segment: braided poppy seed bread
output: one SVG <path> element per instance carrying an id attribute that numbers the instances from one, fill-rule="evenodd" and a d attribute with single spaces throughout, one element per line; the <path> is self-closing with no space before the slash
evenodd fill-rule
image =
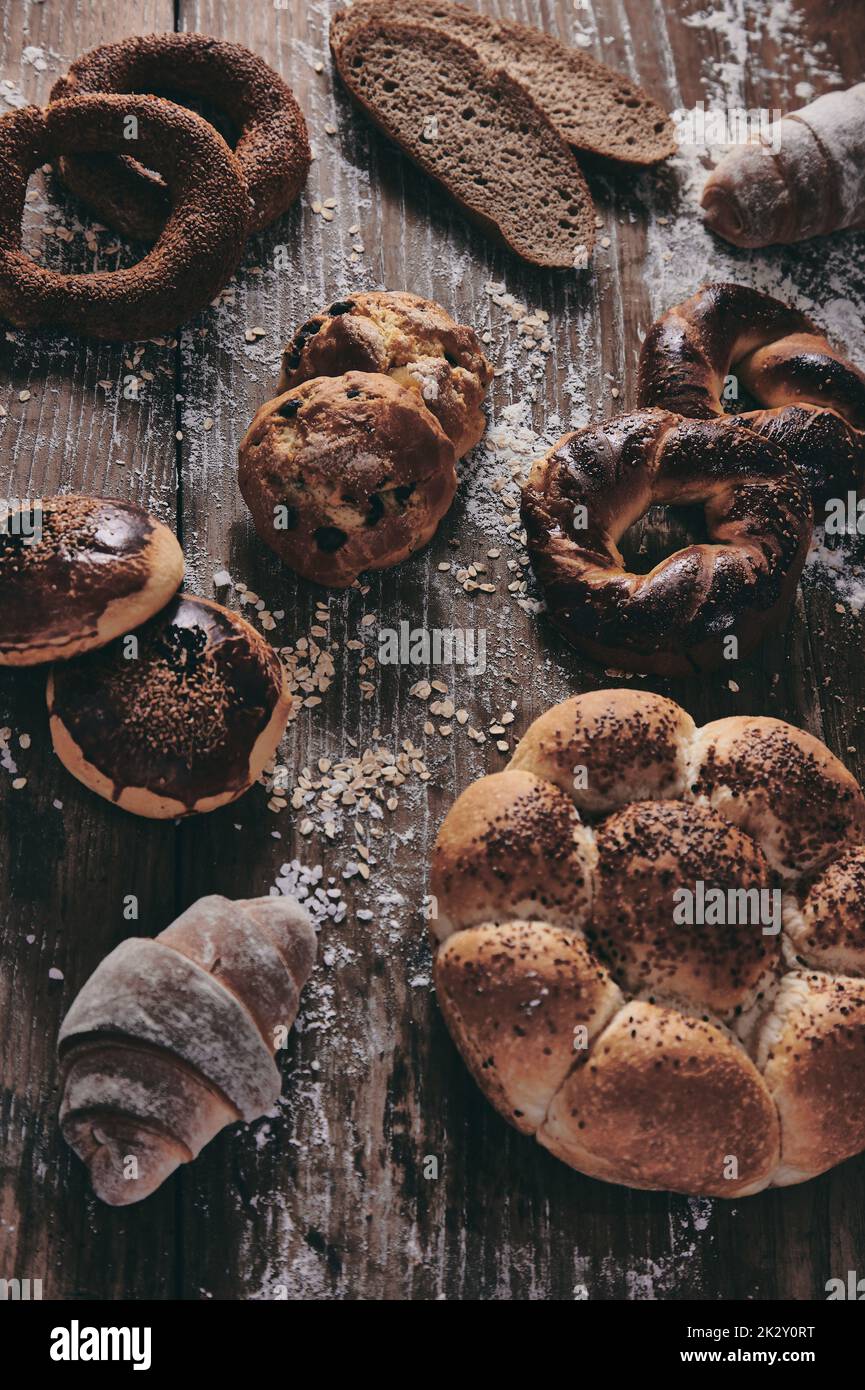
<path id="1" fill-rule="evenodd" d="M 266 640 L 238 615 L 210 601 L 183 593 L 134 634 L 93 653 L 52 667 L 47 692 L 53 748 L 67 770 L 90 789 L 131 813 L 159 820 L 212 811 L 237 799 L 253 785 L 274 753 L 285 729 L 292 701 L 279 657 Z"/>
<path id="2" fill-rule="evenodd" d="M 7 512 L 0 534 L 0 665 L 28 666 L 58 659 L 66 660 L 103 645 L 149 619 L 167 603 L 182 582 L 184 558 L 174 534 L 134 503 L 66 494 L 29 504 L 19 503 Z M 26 515 L 35 532 L 29 539 L 22 533 L 21 516 Z"/>
<path id="3" fill-rule="evenodd" d="M 865 1148 L 865 978 L 861 898 L 852 895 L 865 876 L 865 796 L 842 764 L 811 735 L 775 720 L 721 720 L 699 729 L 673 701 L 635 691 L 607 690 L 573 698 L 547 711 L 526 732 L 507 771 L 478 780 L 458 798 L 439 830 L 430 885 L 438 915 L 434 979 L 445 1020 L 474 1077 L 504 1118 L 583 1173 L 630 1186 L 733 1197 L 808 1179 Z M 565 883 L 577 863 L 580 882 L 568 900 Z"/>
<path id="4" fill-rule="evenodd" d="M 261 407 L 240 444 L 239 485 L 260 536 L 290 567 L 308 579 L 337 588 L 349 586 L 364 570 L 388 567 L 400 562 L 429 541 L 453 499 L 457 483 L 454 446 L 418 394 L 380 373 L 349 372 L 342 376 L 313 378 Z"/>
<path id="5" fill-rule="evenodd" d="M 478 444 L 487 423 L 480 406 L 494 373 L 472 328 L 455 322 L 440 305 L 405 291 L 360 293 L 336 303 L 307 320 L 284 351 L 278 390 L 280 394 L 316 376 L 337 376 L 349 370 L 387 374 L 404 386 L 416 391 L 452 441 L 458 459 Z"/>

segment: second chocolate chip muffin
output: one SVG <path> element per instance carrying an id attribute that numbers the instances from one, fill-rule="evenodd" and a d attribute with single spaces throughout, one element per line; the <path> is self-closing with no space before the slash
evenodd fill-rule
<path id="1" fill-rule="evenodd" d="M 440 305 L 407 292 L 370 292 L 335 302 L 305 322 L 284 351 L 279 388 L 281 392 L 317 376 L 335 376 L 351 370 L 384 373 L 417 393 L 453 442 L 458 459 L 475 446 L 483 435 L 486 422 L 480 405 L 494 373 L 472 328 L 456 323 Z"/>
<path id="2" fill-rule="evenodd" d="M 331 587 L 347 587 L 365 570 L 394 566 L 430 540 L 453 498 L 457 483 L 454 447 L 438 420 L 429 412 L 418 393 L 381 374 L 352 371 L 338 377 L 317 377 L 262 405 L 241 443 L 239 457 L 239 484 L 259 534 L 289 566 L 305 577 Z"/>

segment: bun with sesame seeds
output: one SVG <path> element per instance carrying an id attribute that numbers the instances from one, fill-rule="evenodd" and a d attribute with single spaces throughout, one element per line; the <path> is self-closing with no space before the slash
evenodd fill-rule
<path id="1" fill-rule="evenodd" d="M 102 646 L 148 620 L 168 602 L 183 579 L 184 561 L 180 546 L 171 530 L 133 503 L 74 495 L 65 495 L 17 503 L 5 511 L 0 529 L 0 665 L 23 667 L 56 660 L 66 660 Z"/>
<path id="2" fill-rule="evenodd" d="M 52 668 L 47 693 L 52 741 L 61 763 L 83 784 L 125 810 L 145 817 L 165 819 L 211 811 L 237 799 L 258 779 L 282 738 L 291 704 L 280 660 L 273 648 L 240 616 L 210 601 L 184 593 L 142 628 L 96 652 Z"/>
<path id="3" fill-rule="evenodd" d="M 438 833 L 431 876 L 436 986 L 444 1018 L 474 1077 L 503 1117 L 585 1175 L 635 1187 L 734 1198 L 805 1180 L 865 1149 L 865 950 L 861 945 L 865 867 L 865 798 L 851 775 L 816 738 L 774 719 L 728 719 L 697 729 L 685 711 L 662 697 L 630 690 L 606 690 L 572 698 L 542 715 L 526 732 L 507 770 L 481 779 L 459 796 Z"/>
<path id="4" fill-rule="evenodd" d="M 857 780 L 815 736 L 774 718 L 736 716 L 712 722 L 699 730 L 690 753 L 691 794 L 705 799 L 718 811 L 758 840 L 772 869 L 785 880 L 795 879 L 820 867 L 849 844 L 865 838 L 865 799 Z"/>
<path id="5" fill-rule="evenodd" d="M 352 371 L 337 377 L 316 377 L 266 403 L 257 413 L 241 443 L 239 453 L 239 486 L 260 536 L 291 567 L 306 578 L 338 589 L 352 584 L 362 571 L 396 565 L 429 541 L 452 501 L 457 485 L 454 446 L 418 394 L 384 374 Z"/>
<path id="6" fill-rule="evenodd" d="M 486 421 L 480 405 L 494 373 L 472 328 L 455 322 L 440 305 L 407 292 L 365 292 L 335 303 L 307 320 L 284 350 L 278 392 L 284 392 L 316 376 L 337 376 L 348 371 L 379 372 L 416 391 L 453 443 L 458 459 L 475 446 L 483 435 Z"/>

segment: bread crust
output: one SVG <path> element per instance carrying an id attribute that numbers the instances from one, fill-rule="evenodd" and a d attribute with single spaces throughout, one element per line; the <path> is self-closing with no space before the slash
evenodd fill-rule
<path id="1" fill-rule="evenodd" d="M 805 1180 L 865 1147 L 865 994 L 861 883 L 865 882 L 865 798 L 845 768 L 812 736 L 776 720 L 721 720 L 697 730 L 684 710 L 663 697 L 632 690 L 602 691 L 572 698 L 545 712 L 525 733 L 507 770 L 472 783 L 450 809 L 435 844 L 431 887 L 439 894 L 435 979 L 444 1018 L 474 1077 L 503 1117 L 586 1175 L 633 1186 L 732 1197 Z M 569 899 L 575 825 L 581 883 Z M 583 1041 L 570 1057 L 564 1040 L 570 1032 Z"/>
<path id="2" fill-rule="evenodd" d="M 108 340 L 127 341 L 164 334 L 208 305 L 238 267 L 246 237 L 250 205 L 245 181 L 237 159 L 214 129 L 191 111 L 156 97 L 136 95 L 83 95 L 60 100 L 43 109 L 27 106 L 0 119 L 0 166 L 6 173 L 5 197 L 0 206 L 0 313 L 18 328 L 53 326 Z M 165 174 L 172 188 L 172 210 L 155 246 L 138 264 L 119 270 L 70 275 L 45 269 L 22 250 L 21 218 L 29 175 L 36 167 L 65 153 L 127 153 L 131 142 L 125 133 L 134 128 L 138 157 Z"/>
<path id="3" fill-rule="evenodd" d="M 239 132 L 234 151 L 251 199 L 249 234 L 259 231 L 291 207 L 307 178 L 311 156 L 305 120 L 290 88 L 261 58 L 240 45 L 222 41 L 205 34 L 175 32 L 127 38 L 91 49 L 77 59 L 51 90 L 51 102 L 77 95 L 158 90 L 208 101 L 228 116 Z M 65 156 L 59 162 L 61 176 L 71 191 L 91 205 L 102 219 L 127 236 L 155 242 L 171 213 L 172 196 L 164 180 L 127 155 Z"/>

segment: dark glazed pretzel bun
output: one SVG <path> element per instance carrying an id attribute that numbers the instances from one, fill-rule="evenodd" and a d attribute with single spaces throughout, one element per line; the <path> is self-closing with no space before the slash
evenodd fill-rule
<path id="1" fill-rule="evenodd" d="M 132 638 L 122 638 L 101 650 L 52 668 L 47 691 L 53 747 L 68 771 L 91 789 L 129 812 L 152 818 L 168 818 L 211 811 L 238 798 L 256 781 L 283 735 L 291 704 L 281 664 L 273 648 L 238 615 L 212 602 L 190 595 L 180 595 L 134 635 L 138 654 L 127 647 Z"/>
<path id="2" fill-rule="evenodd" d="M 817 738 L 775 719 L 724 719 L 697 729 L 685 711 L 663 696 L 604 689 L 555 705 L 529 727 L 506 771 L 482 778 L 464 790 L 444 819 L 433 854 L 430 888 L 437 909 L 434 978 L 443 1017 L 477 1083 L 506 1120 L 585 1174 L 630 1186 L 734 1197 L 805 1180 L 865 1149 L 865 906 L 865 797 L 850 773 Z M 677 912 L 686 889 L 694 907 L 701 887 L 727 901 L 722 913 Z"/>
<path id="3" fill-rule="evenodd" d="M 78 96 L 44 108 L 26 107 L 0 118 L 0 314 L 17 327 L 56 326 L 104 339 L 126 341 L 166 333 L 207 305 L 230 278 L 240 261 L 247 229 L 249 201 L 239 164 L 220 136 L 202 118 L 170 102 L 148 96 Z M 21 220 L 29 175 L 40 165 L 65 153 L 127 152 L 132 144 L 143 161 L 163 172 L 172 191 L 172 211 L 155 247 L 132 268 L 78 275 L 61 274 L 42 267 L 22 250 Z M 126 133 L 137 129 L 134 141 Z"/>
<path id="4" fill-rule="evenodd" d="M 294 202 L 307 177 L 311 157 L 305 120 L 289 87 L 261 58 L 241 46 L 196 33 L 166 33 L 130 38 L 97 47 L 76 60 L 51 91 L 51 101 L 82 94 L 149 92 L 204 100 L 227 116 L 239 133 L 235 150 L 253 205 L 248 232 L 258 231 L 283 213 Z M 69 156 L 62 158 L 59 171 L 68 187 L 97 211 L 100 217 L 126 235 L 156 241 L 172 209 L 173 198 L 164 181 L 128 155 Z"/>
<path id="5" fill-rule="evenodd" d="M 533 564 L 543 587 L 551 619 L 571 643 L 595 658 L 623 669 L 674 675 L 715 668 L 723 659 L 725 638 L 737 637 L 739 657 L 753 649 L 768 628 L 782 619 L 803 566 L 812 530 L 811 504 L 802 480 L 781 449 L 730 418 L 709 421 L 691 420 L 659 410 L 645 410 L 567 435 L 534 465 L 522 495 L 522 514 Z M 709 544 L 694 544 L 670 556 L 645 575 L 626 572 L 618 543 L 625 531 L 655 503 L 689 504 L 703 502 Z"/>
<path id="6" fill-rule="evenodd" d="M 478 443 L 487 424 L 480 406 L 494 373 L 472 328 L 456 323 L 440 305 L 407 292 L 372 292 L 353 295 L 312 316 L 299 330 L 284 351 L 278 391 L 283 392 L 317 376 L 335 376 L 351 370 L 386 374 L 402 385 L 415 390 L 451 439 L 459 459 Z"/>
<path id="7" fill-rule="evenodd" d="M 453 445 L 417 393 L 380 373 L 349 372 L 339 377 L 316 377 L 260 407 L 239 449 L 239 485 L 260 536 L 289 566 L 308 579 L 334 587 L 348 587 L 362 571 L 393 566 L 427 543 L 452 502 L 457 483 Z"/>
<path id="8" fill-rule="evenodd" d="M 27 666 L 57 659 L 67 659 L 99 647 L 146 621 L 164 606 L 179 587 L 185 570 L 182 551 L 172 531 L 133 503 L 65 494 L 30 504 L 30 515 L 39 525 L 39 537 L 27 542 L 15 518 L 26 506 L 20 503 L 7 517 L 0 534 L 0 665 Z"/>
<path id="9" fill-rule="evenodd" d="M 803 474 L 816 500 L 829 496 L 846 496 L 848 489 L 865 486 L 865 375 L 841 356 L 804 314 L 758 291 L 734 284 L 722 283 L 705 286 L 690 299 L 672 309 L 653 325 L 644 343 L 639 363 L 638 403 L 708 420 L 724 415 L 722 396 L 726 376 L 733 372 L 744 389 L 765 408 L 740 414 L 739 421 L 784 447 Z"/>

